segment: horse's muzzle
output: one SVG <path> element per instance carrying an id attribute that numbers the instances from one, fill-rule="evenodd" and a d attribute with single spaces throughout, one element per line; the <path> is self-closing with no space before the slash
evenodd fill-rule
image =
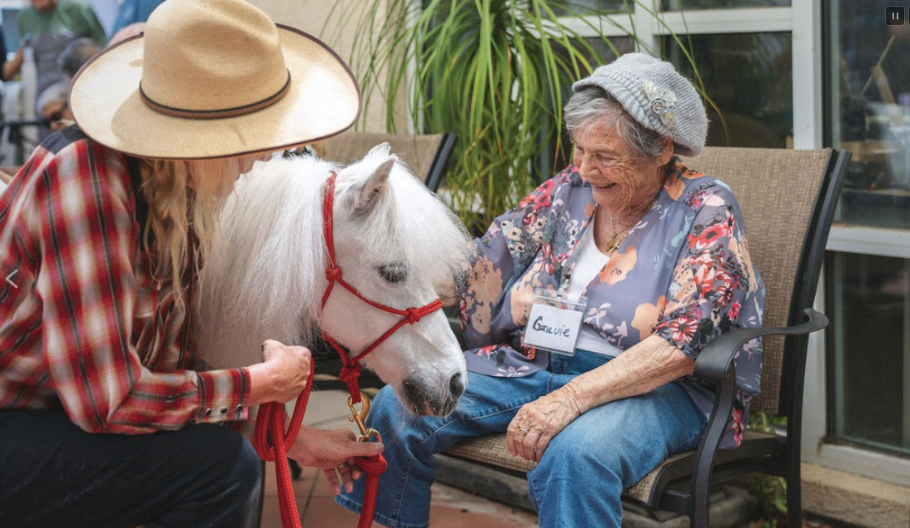
<path id="1" fill-rule="evenodd" d="M 454 410 L 460 397 L 464 393 L 465 387 L 464 374 L 456 373 L 450 379 L 448 385 L 445 389 L 431 388 L 425 384 L 412 378 L 406 379 L 402 384 L 402 395 L 407 409 L 414 414 L 423 415 L 446 416 Z"/>

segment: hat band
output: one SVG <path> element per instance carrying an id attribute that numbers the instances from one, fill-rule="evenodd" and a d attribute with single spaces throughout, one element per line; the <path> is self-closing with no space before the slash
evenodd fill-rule
<path id="1" fill-rule="evenodd" d="M 234 117 L 250 114 L 273 105 L 285 96 L 289 89 L 291 81 L 290 71 L 288 71 L 286 82 L 276 93 L 260 101 L 241 106 L 223 109 L 199 110 L 183 109 L 161 104 L 150 98 L 144 91 L 140 80 L 139 93 L 142 100 L 150 109 L 162 114 L 174 117 L 202 119 L 212 119 Z"/>

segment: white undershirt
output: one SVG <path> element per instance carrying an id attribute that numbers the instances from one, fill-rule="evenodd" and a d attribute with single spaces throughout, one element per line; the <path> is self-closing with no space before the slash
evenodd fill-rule
<path id="1" fill-rule="evenodd" d="M 592 223 L 586 230 L 585 234 L 577 249 L 579 253 L 569 282 L 568 295 L 569 299 L 576 299 L 583 295 L 587 287 L 608 262 L 610 257 L 599 250 L 596 246 L 593 235 L 594 227 Z M 575 348 L 616 357 L 623 351 L 609 343 L 589 325 L 583 323 Z"/>

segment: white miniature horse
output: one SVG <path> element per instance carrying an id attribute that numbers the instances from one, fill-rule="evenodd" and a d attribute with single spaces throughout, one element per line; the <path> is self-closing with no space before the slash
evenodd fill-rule
<path id="1" fill-rule="evenodd" d="M 340 286 L 335 286 L 323 310 L 320 305 L 328 283 L 326 276 L 327 247 L 323 235 L 323 195 L 329 175 L 337 171 L 333 208 L 335 256 L 345 280 L 366 298 L 399 309 L 424 306 L 438 297 L 437 290 L 453 283 L 453 275 L 463 268 L 468 236 L 455 216 L 390 154 L 387 143 L 373 148 L 364 159 L 344 168 L 313 158 L 276 159 L 259 164 L 239 180 L 224 210 L 223 247 L 215 248 L 205 268 L 199 305 L 200 355 L 212 367 L 237 367 L 261 362 L 261 342 L 271 338 L 287 344 L 312 345 L 320 328 L 350 350 L 352 357 L 365 349 L 402 318 L 369 305 Z M 361 361 L 394 389 L 407 409 L 416 414 L 446 415 L 453 410 L 467 382 L 464 356 L 441 309 L 410 325 L 405 325 Z"/>

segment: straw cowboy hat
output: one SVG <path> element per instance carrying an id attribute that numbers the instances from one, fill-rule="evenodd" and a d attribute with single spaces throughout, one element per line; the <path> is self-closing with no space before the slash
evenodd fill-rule
<path id="1" fill-rule="evenodd" d="M 108 147 L 139 157 L 167 159 L 199 159 L 224 157 L 289 148 L 335 135 L 350 127 L 361 114 L 361 96 L 355 78 L 343 61 L 329 48 L 314 37 L 291 28 L 274 24 L 263 11 L 241 0 L 168 0 L 154 11 L 148 21 L 144 34 L 128 39 L 96 55 L 76 74 L 69 92 L 69 104 L 78 125 L 91 138 Z"/>

